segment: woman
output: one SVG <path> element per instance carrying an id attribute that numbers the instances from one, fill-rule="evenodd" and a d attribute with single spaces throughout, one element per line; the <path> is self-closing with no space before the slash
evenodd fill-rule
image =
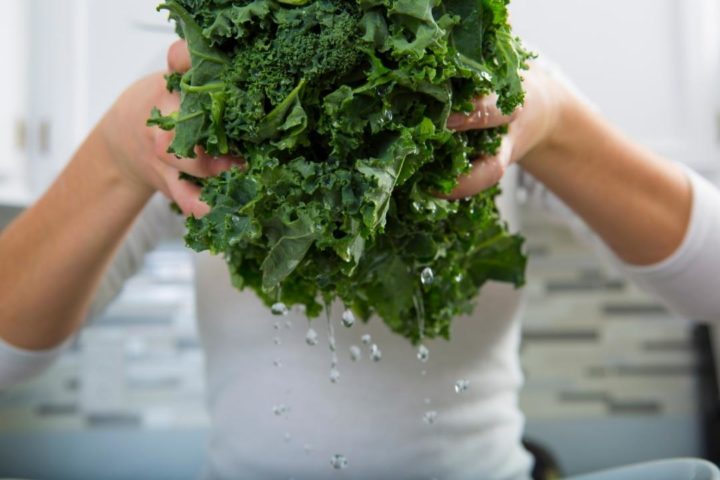
<path id="1" fill-rule="evenodd" d="M 377 320 L 362 329 L 337 332 L 340 346 L 359 342 L 360 333 L 368 333 L 383 350 L 382 363 L 363 362 L 342 364 L 343 380 L 335 385 L 327 380 L 328 352 L 304 344 L 305 328 L 283 330 L 283 346 L 272 346 L 274 317 L 249 293 L 238 293 L 230 284 L 223 260 L 200 254 L 196 260 L 199 327 L 207 360 L 209 408 L 214 423 L 206 478 L 272 478 L 321 479 L 335 476 L 329 460 L 339 469 L 349 462 L 344 478 L 527 479 L 532 462 L 521 445 L 523 418 L 517 407 L 517 394 L 522 382 L 519 364 L 519 294 L 506 286 L 491 285 L 481 294 L 475 316 L 456 320 L 451 341 L 430 343 L 430 363 L 419 364 L 413 348 Z M 162 75 L 154 75 L 130 88 L 99 124 L 46 195 L 0 236 L 0 339 L 0 388 L 5 388 L 42 370 L 56 357 L 60 345 L 78 329 L 91 307 L 101 309 L 115 294 L 143 256 L 160 238 L 178 229 L 164 202 L 148 202 L 157 190 L 177 202 L 185 214 L 203 215 L 208 207 L 199 201 L 197 187 L 177 179 L 179 171 L 202 177 L 214 175 L 237 162 L 233 158 L 181 160 L 165 153 L 170 139 L 167 133 L 144 128 L 145 117 L 155 104 L 165 111 L 177 110 L 177 98 L 165 91 Z M 472 195 L 499 181 L 508 165 L 515 161 L 577 212 L 615 254 L 629 275 L 684 315 L 704 321 L 720 317 L 720 300 L 710 281 L 720 269 L 720 193 L 701 178 L 640 148 L 618 133 L 553 75 L 534 65 L 527 75 L 528 98 L 525 107 L 510 118 L 499 115 L 491 99 L 478 100 L 476 115 L 453 115 L 448 126 L 458 130 L 487 128 L 510 122 L 510 132 L 497 157 L 477 160 L 472 173 L 462 179 L 452 199 Z M 182 72 L 190 67 L 185 45 L 177 43 L 169 50 L 169 69 Z M 471 388 L 459 396 L 451 388 L 458 378 L 470 380 Z M 273 359 L 281 357 L 284 368 L 273 368 Z"/>

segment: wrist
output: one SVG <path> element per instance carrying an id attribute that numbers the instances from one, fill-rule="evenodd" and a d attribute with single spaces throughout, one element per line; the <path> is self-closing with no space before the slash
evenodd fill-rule
<path id="1" fill-rule="evenodd" d="M 154 192 L 154 188 L 142 180 L 140 176 L 135 173 L 130 165 L 131 153 L 126 151 L 122 141 L 117 140 L 113 132 L 117 132 L 116 126 L 108 114 L 96 127 L 87 138 L 85 147 L 93 153 L 94 164 L 103 170 L 102 175 L 108 185 L 112 185 L 113 189 L 120 191 L 132 202 L 146 203 Z"/>
<path id="2" fill-rule="evenodd" d="M 580 155 L 578 139 L 583 133 L 582 118 L 589 107 L 580 99 L 561 81 L 553 77 L 551 73 L 543 70 L 535 74 L 540 76 L 539 81 L 534 81 L 528 92 L 530 100 L 533 104 L 529 106 L 539 118 L 528 119 L 528 124 L 540 124 L 541 128 L 534 128 L 537 132 L 535 142 L 528 142 L 531 146 L 527 152 L 521 152 L 522 156 L 518 163 L 524 168 L 532 173 L 540 169 L 548 162 L 576 158 Z"/>
<path id="3" fill-rule="evenodd" d="M 142 145 L 152 144 L 148 128 L 147 139 L 136 139 L 129 130 L 129 125 L 127 121 L 123 121 L 119 106 L 116 103 L 100 122 L 90 136 L 88 141 L 94 141 L 103 152 L 102 158 L 106 160 L 107 166 L 116 178 L 117 182 L 130 192 L 142 198 L 148 198 L 154 193 L 155 189 L 142 175 L 140 170 L 133 165 L 141 159 L 146 154 L 138 149 Z"/>

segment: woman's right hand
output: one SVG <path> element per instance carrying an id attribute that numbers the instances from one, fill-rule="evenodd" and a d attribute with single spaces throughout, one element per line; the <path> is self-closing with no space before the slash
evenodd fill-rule
<path id="1" fill-rule="evenodd" d="M 200 200 L 200 187 L 179 177 L 182 172 L 200 178 L 212 177 L 243 163 L 241 159 L 229 157 L 212 158 L 197 147 L 195 159 L 181 159 L 167 151 L 175 133 L 145 125 L 153 107 L 158 107 L 165 115 L 179 110 L 180 100 L 178 93 L 169 93 L 163 73 L 156 73 L 136 82 L 121 96 L 99 124 L 98 130 L 108 146 L 115 164 L 129 186 L 140 194 L 147 196 L 158 190 L 177 204 L 186 216 L 200 217 L 208 213 L 209 207 Z M 190 59 L 185 42 L 179 41 L 171 46 L 168 53 L 168 71 L 183 73 L 190 68 Z"/>

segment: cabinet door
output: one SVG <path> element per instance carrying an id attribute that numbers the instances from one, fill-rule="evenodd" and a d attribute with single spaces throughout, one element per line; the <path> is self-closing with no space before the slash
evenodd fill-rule
<path id="1" fill-rule="evenodd" d="M 720 87 L 718 72 L 720 66 L 719 3 L 714 0 L 512 0 L 513 22 L 518 33 L 543 57 L 557 64 L 610 120 L 631 136 L 664 155 L 703 170 L 715 170 L 719 163 L 717 139 L 717 100 Z"/>
<path id="2" fill-rule="evenodd" d="M 0 16 L 0 58 L 2 58 L 3 70 L 0 80 L 0 202 L 14 201 L 24 193 L 24 150 L 27 134 L 25 126 L 26 112 L 25 98 L 26 60 L 29 48 L 25 21 L 25 3 L 21 0 L 6 0 L 3 4 L 3 12 Z"/>
<path id="3" fill-rule="evenodd" d="M 95 123 L 114 100 L 127 86 L 140 77 L 166 68 L 166 50 L 177 39 L 172 25 L 167 21 L 167 11 L 159 12 L 155 9 L 161 0 L 93 0 L 87 2 L 88 42 L 87 53 L 88 105 L 87 120 L 90 125 Z"/>
<path id="4" fill-rule="evenodd" d="M 167 21 L 167 15 L 156 11 L 159 0 L 28 0 L 31 51 L 29 59 L 30 85 L 29 109 L 31 118 L 30 127 L 34 140 L 30 146 L 30 175 L 33 194 L 39 194 L 52 180 L 90 130 L 127 86 L 142 76 L 154 71 L 164 70 L 167 47 L 176 39 L 173 28 Z"/>

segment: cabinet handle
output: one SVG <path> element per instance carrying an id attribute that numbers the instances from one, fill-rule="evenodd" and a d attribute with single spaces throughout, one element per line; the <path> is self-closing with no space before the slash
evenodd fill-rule
<path id="1" fill-rule="evenodd" d="M 45 154 L 49 153 L 51 148 L 51 125 L 49 121 L 43 120 L 40 124 L 39 129 L 39 133 L 38 137 L 39 141 L 39 149 L 40 153 Z"/>
<path id="2" fill-rule="evenodd" d="M 16 119 L 14 133 L 15 131 L 15 145 L 17 150 L 21 151 L 25 151 L 27 147 L 27 123 L 22 119 Z"/>

